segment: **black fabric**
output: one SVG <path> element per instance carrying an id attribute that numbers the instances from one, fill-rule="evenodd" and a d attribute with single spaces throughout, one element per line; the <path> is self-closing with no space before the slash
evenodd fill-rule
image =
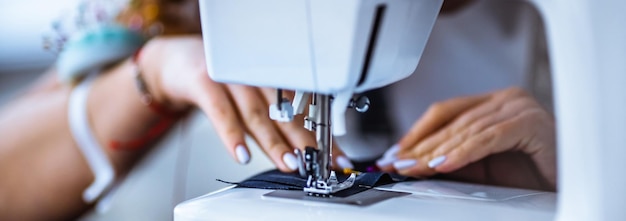
<path id="1" fill-rule="evenodd" d="M 237 184 L 237 188 L 254 188 L 280 190 L 302 190 L 306 184 L 307 179 L 301 177 L 296 173 L 284 173 L 277 170 L 271 170 L 258 174 L 239 183 L 235 183 L 222 181 L 223 182 L 233 184 Z M 332 195 L 341 197 L 343 196 L 347 196 L 358 193 L 373 187 L 398 182 L 405 181 L 411 178 L 393 174 L 378 172 L 373 172 L 369 173 L 362 173 L 357 176 L 353 187 L 339 192 Z M 348 178 L 348 175 L 338 174 L 338 179 L 341 183 Z"/>

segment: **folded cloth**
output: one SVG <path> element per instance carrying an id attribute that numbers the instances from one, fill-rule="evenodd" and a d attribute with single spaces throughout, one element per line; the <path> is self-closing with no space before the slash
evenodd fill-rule
<path id="1" fill-rule="evenodd" d="M 302 190 L 306 185 L 307 179 L 299 176 L 299 173 L 284 173 L 275 169 L 261 173 L 238 183 L 228 182 L 221 180 L 217 180 L 219 181 L 231 184 L 236 184 L 238 188 L 255 188 L 262 189 L 285 190 Z M 357 175 L 354 185 L 352 187 L 334 194 L 332 195 L 341 197 L 345 196 L 349 196 L 377 186 L 404 181 L 406 181 L 412 178 L 399 175 L 380 172 L 368 172 Z M 337 177 L 340 182 L 345 181 L 350 175 L 338 174 Z"/>

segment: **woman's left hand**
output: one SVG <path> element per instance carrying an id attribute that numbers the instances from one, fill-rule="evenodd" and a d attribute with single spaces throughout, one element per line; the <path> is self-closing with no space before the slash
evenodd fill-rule
<path id="1" fill-rule="evenodd" d="M 174 110 L 186 109 L 192 106 L 197 106 L 207 115 L 224 145 L 233 158 L 242 164 L 247 164 L 251 158 L 250 151 L 245 138 L 247 134 L 255 140 L 258 145 L 282 172 L 292 172 L 298 170 L 298 163 L 293 149 L 316 145 L 315 134 L 303 127 L 304 121 L 304 115 L 296 116 L 292 122 L 278 122 L 270 120 L 268 108 L 272 102 L 276 102 L 276 93 L 274 89 L 215 82 L 209 76 L 204 53 L 202 38 L 197 34 L 187 36 L 165 37 L 156 38 L 147 43 L 138 60 L 148 85 L 152 87 L 151 93 L 156 100 Z M 352 168 L 352 164 L 338 146 L 334 145 L 333 150 L 333 164 L 337 169 Z M 291 98 L 294 93 L 285 90 L 284 96 Z"/>
<path id="2" fill-rule="evenodd" d="M 437 173 L 451 173 L 481 160 L 493 154 L 514 151 L 521 151 L 531 158 L 540 174 L 540 179 L 547 181 L 552 190 L 556 184 L 556 149 L 555 126 L 554 118 L 529 95 L 520 88 L 510 88 L 483 95 L 457 98 L 433 104 L 423 116 L 399 142 L 394 157 L 393 150 L 385 156 L 387 163 L 390 159 L 395 159 L 392 165 L 382 165 L 383 170 L 390 172 L 394 171 L 404 175 L 417 177 L 433 175 Z M 516 171 L 496 169 L 497 173 L 490 172 L 490 176 L 499 177 L 488 180 L 507 179 L 506 177 L 519 176 Z M 524 168 L 521 166 L 499 165 L 513 162 L 499 159 L 496 166 L 492 163 L 489 167 Z M 471 172 L 462 176 L 471 176 Z M 381 162 L 386 160 L 379 160 L 379 167 Z"/>

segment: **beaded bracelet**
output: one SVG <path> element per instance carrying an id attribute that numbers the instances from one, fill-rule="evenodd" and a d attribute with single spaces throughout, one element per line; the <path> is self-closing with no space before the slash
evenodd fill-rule
<path id="1" fill-rule="evenodd" d="M 141 100 L 150 110 L 159 115 L 161 119 L 144 134 L 140 137 L 129 141 L 118 141 L 114 140 L 109 143 L 110 147 L 117 150 L 132 150 L 139 149 L 145 146 L 150 142 L 154 140 L 164 133 L 172 125 L 173 125 L 182 114 L 177 112 L 173 112 L 168 110 L 162 105 L 155 101 L 144 79 L 138 64 L 138 60 L 141 52 L 140 48 L 134 55 L 132 60 L 135 65 L 135 81 L 136 87 L 141 96 Z"/>

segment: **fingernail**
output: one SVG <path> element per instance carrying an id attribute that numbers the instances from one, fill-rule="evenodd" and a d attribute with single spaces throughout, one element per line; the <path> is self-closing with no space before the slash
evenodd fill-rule
<path id="1" fill-rule="evenodd" d="M 408 168 L 413 166 L 417 164 L 417 160 L 411 159 L 407 159 L 405 160 L 400 160 L 393 163 L 393 165 L 396 170 L 400 170 Z"/>
<path id="2" fill-rule="evenodd" d="M 336 160 L 337 163 L 340 168 L 345 169 L 347 168 L 352 169 L 354 168 L 354 166 L 349 159 L 344 156 L 338 156 Z"/>
<path id="3" fill-rule="evenodd" d="M 428 162 L 428 166 L 431 168 L 434 168 L 440 165 L 446 160 L 446 156 L 440 156 L 438 157 L 437 157 Z"/>
<path id="4" fill-rule="evenodd" d="M 294 170 L 298 169 L 298 165 L 297 160 L 294 154 L 290 153 L 285 153 L 282 158 L 283 162 L 287 165 L 286 166 L 292 170 Z"/>
<path id="5" fill-rule="evenodd" d="M 398 144 L 395 144 L 389 148 L 384 154 L 383 157 L 387 157 L 396 155 L 399 151 L 400 148 Z"/>
<path id="6" fill-rule="evenodd" d="M 241 145 L 237 145 L 235 151 L 237 158 L 240 164 L 245 164 L 249 163 L 250 159 L 250 156 L 247 150 L 244 146 L 240 144 Z"/>
<path id="7" fill-rule="evenodd" d="M 391 155 L 387 157 L 384 156 L 376 162 L 377 166 L 380 168 L 388 166 L 392 163 L 397 160 L 397 157 L 395 155 Z"/>

